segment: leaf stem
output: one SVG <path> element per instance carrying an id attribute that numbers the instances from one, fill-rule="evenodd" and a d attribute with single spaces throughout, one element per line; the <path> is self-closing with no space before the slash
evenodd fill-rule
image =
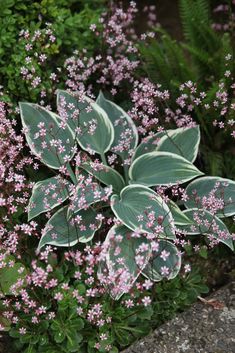
<path id="1" fill-rule="evenodd" d="M 124 170 L 124 175 L 126 183 L 128 184 L 129 178 L 128 170 L 128 166 L 124 164 L 123 166 Z"/>
<path id="2" fill-rule="evenodd" d="M 107 165 L 107 161 L 105 155 L 105 153 L 104 153 L 99 154 L 101 155 L 101 159 L 103 164 L 106 165 Z"/>
<path id="3" fill-rule="evenodd" d="M 68 162 L 67 164 L 67 170 L 71 179 L 75 185 L 77 184 L 77 180 L 75 175 L 72 169 L 70 164 Z"/>

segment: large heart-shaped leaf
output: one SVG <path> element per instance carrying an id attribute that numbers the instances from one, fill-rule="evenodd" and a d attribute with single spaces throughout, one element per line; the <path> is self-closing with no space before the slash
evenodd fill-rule
<path id="1" fill-rule="evenodd" d="M 142 155 L 146 153 L 148 153 L 153 152 L 157 150 L 157 147 L 162 137 L 166 135 L 166 131 L 165 130 L 157 133 L 150 137 L 144 138 L 136 149 L 134 154 L 132 158 L 133 161 Z M 170 131 L 172 130 L 168 130 L 168 132 Z"/>
<path id="2" fill-rule="evenodd" d="M 100 163 L 98 164 L 94 162 L 92 162 L 82 163 L 81 168 L 83 169 L 92 175 L 104 184 L 110 186 L 110 184 L 115 192 L 119 192 L 125 187 L 125 183 L 123 178 L 115 169 Z"/>
<path id="3" fill-rule="evenodd" d="M 42 232 L 42 236 L 39 243 L 38 249 L 40 249 L 47 244 L 53 245 L 59 247 L 71 247 L 75 245 L 79 242 L 84 243 L 90 241 L 93 237 L 95 233 L 100 227 L 102 222 L 96 219 L 96 212 L 90 208 L 86 210 L 81 210 L 76 214 L 77 219 L 74 225 L 74 219 L 70 220 L 67 219 L 68 206 L 65 206 L 57 211 L 50 219 Z"/>
<path id="4" fill-rule="evenodd" d="M 184 210 L 184 214 L 194 223 L 191 225 L 187 225 L 179 226 L 179 228 L 187 232 L 187 234 L 192 235 L 200 234 L 208 236 L 220 241 L 228 246 L 232 250 L 234 249 L 232 237 L 228 230 L 226 226 L 222 221 L 222 220 L 217 217 L 209 212 L 205 210 L 196 208 L 192 209 Z"/>
<path id="5" fill-rule="evenodd" d="M 180 128 L 170 131 L 166 131 L 166 135 L 160 140 L 156 150 L 158 151 L 169 152 L 179 155 L 183 157 L 189 161 L 193 163 L 197 157 L 200 140 L 200 130 L 198 125 L 194 127 L 186 128 Z"/>
<path id="6" fill-rule="evenodd" d="M 67 126 L 62 127 L 60 124 L 61 120 L 57 115 L 35 104 L 22 102 L 20 104 L 20 110 L 21 118 L 27 142 L 32 152 L 46 165 L 54 169 L 58 169 L 72 158 L 75 152 L 74 148 L 75 140 L 75 136 L 72 130 Z"/>
<path id="7" fill-rule="evenodd" d="M 75 193 L 71 198 L 71 202 L 68 211 L 69 218 L 73 215 L 77 214 L 78 211 L 84 209 L 88 209 L 89 206 L 95 203 L 102 201 L 107 201 L 112 192 L 110 188 L 105 188 L 101 187 L 98 183 L 91 183 L 87 185 L 83 183 L 82 184 L 78 184 L 76 188 Z"/>
<path id="8" fill-rule="evenodd" d="M 98 104 L 87 97 L 76 97 L 69 93 L 64 91 L 59 90 L 58 92 L 59 102 L 64 96 L 64 100 L 70 105 L 70 107 L 74 106 L 74 111 L 73 108 L 69 110 L 69 116 L 74 113 L 75 108 L 79 113 L 79 129 L 77 129 L 77 134 L 76 134 L 78 142 L 83 149 L 88 151 L 92 151 L 98 153 L 102 155 L 109 150 L 113 142 L 114 138 L 114 129 L 111 121 L 106 113 Z M 69 119 L 70 125 L 74 125 L 74 121 L 71 122 L 72 119 Z"/>
<path id="9" fill-rule="evenodd" d="M 68 198 L 70 193 L 72 184 L 68 181 L 58 176 L 55 177 L 50 178 L 37 182 L 34 186 L 32 191 L 32 195 L 29 201 L 29 205 L 28 218 L 29 221 L 40 214 L 48 211 L 59 205 Z"/>
<path id="10" fill-rule="evenodd" d="M 174 238 L 174 227 L 172 215 L 167 205 L 153 190 L 141 185 L 131 185 L 126 187 L 121 191 L 120 196 L 114 194 L 111 198 L 111 207 L 116 217 L 129 228 L 135 231 L 151 233 L 153 236 L 157 235 L 161 237 Z"/>
<path id="11" fill-rule="evenodd" d="M 221 218 L 235 215 L 235 181 L 228 179 L 217 177 L 210 176 L 212 177 L 203 177 L 196 180 L 190 183 L 186 188 L 186 192 L 189 198 L 185 203 L 186 208 L 201 208 L 208 209 L 209 211 L 214 209 L 216 211 L 216 215 Z"/>
<path id="12" fill-rule="evenodd" d="M 142 272 L 144 276 L 155 282 L 160 281 L 165 278 L 172 279 L 176 277 L 181 267 L 181 257 L 179 252 L 175 245 L 168 241 L 164 240 L 160 240 L 155 246 L 155 250 L 153 252 L 149 262 Z"/>
<path id="13" fill-rule="evenodd" d="M 147 264 L 151 253 L 151 247 L 145 236 L 137 237 L 135 233 L 123 225 L 115 225 L 109 231 L 103 245 L 104 250 L 101 258 L 105 258 L 106 266 L 101 267 L 103 274 L 107 275 L 112 278 L 112 284 L 109 284 L 109 289 L 112 297 L 117 300 L 125 293 L 129 291 L 144 268 Z M 105 267 L 107 271 L 104 271 Z"/>
<path id="14" fill-rule="evenodd" d="M 138 132 L 136 127 L 133 121 L 129 115 L 120 107 L 114 103 L 106 99 L 101 91 L 96 101 L 99 106 L 105 110 L 114 127 L 115 134 L 113 144 L 112 142 L 111 150 L 122 157 L 125 161 L 129 156 L 129 152 L 135 149 L 138 143 Z"/>
<path id="15" fill-rule="evenodd" d="M 184 183 L 198 176 L 203 175 L 193 164 L 184 158 L 178 155 L 172 153 L 166 152 L 150 152 L 152 153 L 147 153 L 137 158 L 132 164 L 129 170 L 129 175 L 132 183 L 136 183 L 141 184 L 148 186 L 176 184 Z"/>

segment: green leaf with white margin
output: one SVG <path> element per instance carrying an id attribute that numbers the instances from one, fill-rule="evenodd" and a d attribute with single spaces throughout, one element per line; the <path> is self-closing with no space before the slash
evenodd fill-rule
<path id="1" fill-rule="evenodd" d="M 160 240 L 157 244 L 157 249 L 153 251 L 152 256 L 148 264 L 142 272 L 144 276 L 155 282 L 160 281 L 165 278 L 169 280 L 175 278 L 179 272 L 181 265 L 181 257 L 179 252 L 175 245 L 168 241 L 164 240 Z"/>
<path id="2" fill-rule="evenodd" d="M 100 163 L 98 164 L 94 162 L 90 162 L 82 163 L 80 167 L 92 175 L 104 184 L 110 186 L 110 184 L 113 188 L 114 192 L 119 192 L 125 187 L 125 183 L 123 178 L 115 169 Z"/>
<path id="3" fill-rule="evenodd" d="M 87 185 L 82 183 L 77 185 L 74 195 L 70 198 L 70 204 L 68 210 L 68 219 L 70 219 L 72 215 L 76 215 L 80 210 L 84 209 L 88 209 L 89 206 L 95 203 L 103 201 L 107 202 L 112 192 L 111 188 L 105 187 L 107 188 L 104 188 L 97 183 L 91 183 Z"/>
<path id="4" fill-rule="evenodd" d="M 123 160 L 127 159 L 129 156 L 129 151 L 133 150 L 137 147 L 138 141 L 138 132 L 136 127 L 132 119 L 122 108 L 111 101 L 106 99 L 101 91 L 100 92 L 96 102 L 100 107 L 104 109 L 112 123 L 114 127 L 114 133 L 115 131 L 114 140 L 110 149 L 115 153 L 121 156 Z"/>
<path id="5" fill-rule="evenodd" d="M 43 246 L 47 245 L 52 245 L 58 247 L 71 247 L 77 244 L 78 242 L 85 243 L 89 241 L 93 238 L 95 233 L 101 226 L 102 222 L 96 219 L 97 213 L 90 208 L 86 210 L 82 210 L 78 212 L 77 216 L 81 218 L 78 224 L 74 224 L 71 220 L 69 222 L 67 219 L 68 206 L 65 206 L 57 211 L 50 219 L 47 223 L 45 227 L 42 232 L 42 236 L 39 243 L 38 250 L 40 250 Z"/>
<path id="6" fill-rule="evenodd" d="M 134 154 L 132 158 L 132 162 L 133 161 L 142 155 L 144 155 L 144 154 L 156 151 L 158 145 L 161 140 L 161 138 L 165 136 L 167 132 L 165 130 L 163 131 L 158 132 L 152 136 L 143 138 L 141 142 L 136 149 Z M 167 130 L 168 132 L 173 130 Z"/>
<path id="7" fill-rule="evenodd" d="M 226 245 L 232 250 L 234 250 L 233 242 L 232 237 L 229 231 L 224 223 L 219 218 L 212 214 L 208 211 L 196 208 L 188 209 L 183 211 L 186 216 L 192 220 L 193 224 L 186 226 L 179 226 L 179 228 L 186 231 L 190 235 L 202 234 L 203 235 L 208 235 L 220 241 Z"/>
<path id="8" fill-rule="evenodd" d="M 174 224 L 177 225 L 185 225 L 192 224 L 192 222 L 181 210 L 176 203 L 174 203 L 171 199 L 168 203 L 168 206 L 172 214 L 174 220 Z"/>
<path id="9" fill-rule="evenodd" d="M 19 102 L 21 119 L 27 142 L 31 150 L 41 161 L 43 163 L 49 167 L 54 169 L 58 169 L 70 160 L 71 160 L 75 152 L 74 148 L 75 140 L 75 136 L 72 130 L 67 126 L 63 128 L 60 126 L 61 121 L 60 117 L 44 108 L 32 103 Z"/>
<path id="10" fill-rule="evenodd" d="M 66 91 L 62 90 L 57 90 L 57 108 L 59 115 L 63 121 L 67 123 L 70 128 L 75 132 L 77 127 L 79 126 L 79 118 L 80 110 L 78 104 L 78 98 L 77 98 L 70 93 Z"/>
<path id="11" fill-rule="evenodd" d="M 189 198 L 185 203 L 186 208 L 206 208 L 207 202 L 211 205 L 220 203 L 222 208 L 215 213 L 219 218 L 228 217 L 235 215 L 235 181 L 228 179 L 217 177 L 212 176 L 208 177 L 204 177 L 197 179 L 189 184 L 186 189 L 186 192 Z M 215 190 L 216 184 L 217 186 Z"/>
<path id="12" fill-rule="evenodd" d="M 81 98 L 75 96 L 65 91 L 59 90 L 58 93 L 58 100 L 60 101 L 63 95 L 67 103 L 74 106 L 76 110 L 79 110 L 79 129 L 81 130 L 76 133 L 78 143 L 84 150 L 88 151 L 92 151 L 102 155 L 110 149 L 112 144 L 114 140 L 114 129 L 111 121 L 106 113 L 96 102 L 85 96 Z M 70 115 L 74 110 L 69 110 Z"/>
<path id="13" fill-rule="evenodd" d="M 141 272 L 147 264 L 151 254 L 151 248 L 150 243 L 143 234 L 141 237 L 136 237 L 135 233 L 123 225 L 114 225 L 109 231 L 106 237 L 103 247 L 102 259 L 104 256 L 106 263 L 106 267 L 100 268 L 102 273 L 104 268 L 105 268 L 109 275 L 112 277 L 112 285 L 109 286 L 110 294 L 116 301 L 125 293 L 129 292 Z"/>
<path id="14" fill-rule="evenodd" d="M 189 161 L 193 163 L 197 157 L 200 140 L 200 130 L 198 125 L 194 127 L 184 128 L 180 128 L 165 132 L 168 134 L 161 138 L 157 147 L 156 151 L 169 152 L 174 153 L 183 157 Z"/>
<path id="15" fill-rule="evenodd" d="M 120 196 L 114 194 L 111 198 L 111 207 L 115 215 L 121 222 L 134 231 L 137 231 L 141 233 L 146 233 L 156 234 L 160 225 L 163 229 L 158 236 L 169 238 L 175 238 L 174 229 L 174 225 L 172 215 L 168 207 L 161 197 L 156 194 L 153 190 L 141 185 L 128 185 L 121 191 Z"/>
<path id="16" fill-rule="evenodd" d="M 129 176 L 132 183 L 142 184 L 148 186 L 181 184 L 186 182 L 198 176 L 204 175 L 193 164 L 184 158 L 178 155 L 168 152 L 150 152 L 152 153 L 147 153 L 137 158 L 132 164 L 129 170 Z"/>
<path id="17" fill-rule="evenodd" d="M 29 221 L 37 216 L 42 213 L 46 212 L 63 203 L 69 196 L 71 189 L 72 184 L 68 181 L 64 179 L 59 176 L 56 176 L 40 181 L 35 184 L 33 188 L 31 197 L 29 201 L 28 220 Z"/>

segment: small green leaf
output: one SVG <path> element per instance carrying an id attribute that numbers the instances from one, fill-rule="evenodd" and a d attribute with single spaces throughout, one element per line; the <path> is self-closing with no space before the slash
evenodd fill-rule
<path id="1" fill-rule="evenodd" d="M 56 343 L 62 343 L 65 339 L 65 333 L 61 330 L 59 330 L 55 332 L 54 337 Z"/>
<path id="2" fill-rule="evenodd" d="M 70 182 L 58 176 L 50 178 L 40 181 L 35 184 L 32 191 L 32 195 L 29 201 L 28 221 L 34 218 L 40 214 L 48 211 L 61 204 L 69 197 L 70 189 L 72 185 Z"/>
<path id="3" fill-rule="evenodd" d="M 129 170 L 129 175 L 132 183 L 142 184 L 147 186 L 164 185 L 172 185 L 180 183 L 184 183 L 198 176 L 203 175 L 192 163 L 188 161 L 184 158 L 178 155 L 172 153 L 166 152 L 150 152 L 152 153 L 147 153 L 137 158 L 132 164 Z"/>
<path id="4" fill-rule="evenodd" d="M 111 198 L 111 207 L 116 217 L 129 228 L 135 231 L 151 233 L 155 234 L 161 225 L 162 230 L 160 233 L 160 237 L 174 238 L 174 225 L 172 215 L 168 207 L 161 197 L 157 195 L 154 191 L 142 185 L 131 185 L 126 187 L 121 191 L 120 196 L 114 194 Z"/>
<path id="5" fill-rule="evenodd" d="M 160 281 L 165 278 L 172 279 L 176 277 L 181 267 L 181 257 L 179 252 L 175 245 L 168 241 L 164 240 L 159 240 L 158 245 L 158 249 L 154 250 L 151 257 L 149 262 L 142 272 L 144 276 L 155 282 Z"/>
<path id="6" fill-rule="evenodd" d="M 22 280 L 23 282 L 22 286 L 17 287 L 17 291 L 19 291 L 25 284 L 24 280 L 26 276 L 26 270 L 22 263 L 16 262 L 13 256 L 9 256 L 4 262 L 7 263 L 5 267 L 0 268 L 0 293 L 2 293 L 5 295 L 12 295 L 11 288 L 14 284 L 15 285 L 18 280 Z M 8 263 L 12 261 L 12 265 L 10 266 L 9 267 Z"/>

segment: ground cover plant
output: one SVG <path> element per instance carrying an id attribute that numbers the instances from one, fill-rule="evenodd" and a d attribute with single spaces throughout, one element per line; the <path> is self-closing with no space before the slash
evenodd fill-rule
<path id="1" fill-rule="evenodd" d="M 62 0 L 56 1 L 52 0 L 32 1 L 7 0 L 1 1 L 0 28 L 1 35 L 0 42 L 0 85 L 4 87 L 4 94 L 2 98 L 8 102 L 18 103 L 21 97 L 36 101 L 40 99 L 40 91 L 46 91 L 53 90 L 55 82 L 62 73 L 60 69 L 67 55 L 71 55 L 74 50 L 82 50 L 85 46 L 88 51 L 92 50 L 97 39 L 92 36 L 89 28 L 91 24 L 99 25 L 99 16 L 104 9 L 102 0 L 96 1 L 76 1 L 72 0 L 66 1 Z M 22 74 L 25 80 L 18 79 Z M 21 64 L 25 62 L 26 68 Z"/>
<path id="2" fill-rule="evenodd" d="M 202 152 L 206 145 L 205 132 L 208 128 L 208 139 L 213 125 L 220 126 L 224 118 L 224 110 L 231 121 L 220 130 L 233 141 L 233 74 L 223 76 L 233 61 L 232 53 L 227 52 L 222 80 L 216 90 L 216 99 L 208 104 L 207 93 L 187 76 L 173 89 L 171 83 L 166 87 L 143 74 L 141 47 L 145 41 L 154 41 L 156 24 L 155 8 L 151 6 L 143 9 L 149 20 L 145 34 L 138 35 L 133 24 L 138 11 L 135 2 L 130 2 L 128 8 L 113 3 L 96 23 L 88 24 L 90 43 L 103 43 L 88 50 L 75 51 L 61 66 L 61 75 L 51 76 L 50 80 L 40 71 L 40 81 L 34 88 L 31 84 L 37 77 L 38 61 L 33 54 L 36 47 L 38 58 L 50 47 L 53 34 L 53 21 L 38 33 L 34 28 L 20 32 L 25 45 L 31 46 L 20 67 L 23 86 L 32 88 L 26 95 L 24 90 L 17 93 L 17 100 L 3 87 L 0 115 L 0 327 L 11 336 L 17 353 L 94 352 L 118 352 L 196 300 L 198 295 L 209 292 L 201 273 L 207 258 L 231 257 L 234 248 L 235 184 L 231 167 L 228 173 L 217 176 L 214 170 L 210 176 Z M 204 123 L 203 117 L 211 103 L 221 120 Z M 52 63 L 46 60 L 47 72 L 55 73 Z M 51 7 L 57 6 L 52 0 Z"/>

